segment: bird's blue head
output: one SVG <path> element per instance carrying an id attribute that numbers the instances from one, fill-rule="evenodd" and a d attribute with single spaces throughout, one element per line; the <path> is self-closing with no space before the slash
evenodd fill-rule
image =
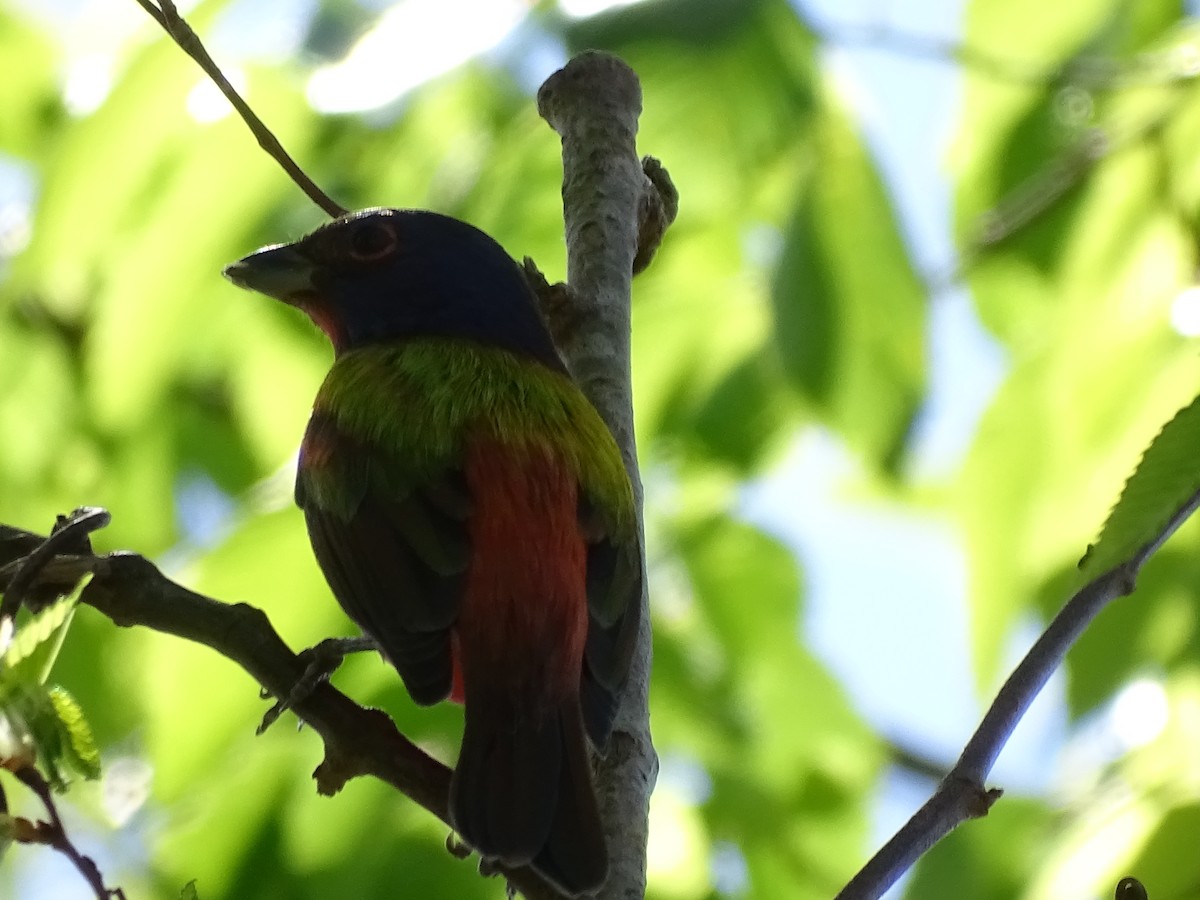
<path id="1" fill-rule="evenodd" d="M 459 220 L 428 211 L 376 207 L 343 216 L 292 243 L 266 247 L 228 266 L 223 273 L 238 286 L 255 290 L 302 309 L 329 336 L 337 352 L 408 337 L 438 337 L 461 338 L 503 348 L 561 370 L 563 366 L 522 271 L 500 245 L 482 231 Z"/>

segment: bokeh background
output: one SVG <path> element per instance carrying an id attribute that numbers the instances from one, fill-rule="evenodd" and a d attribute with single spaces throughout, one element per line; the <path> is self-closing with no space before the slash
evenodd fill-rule
<path id="1" fill-rule="evenodd" d="M 1075 565 L 1152 435 L 1197 392 L 1200 42 L 1196 3 L 1161 0 L 651 0 L 619 4 L 597 0 L 212 0 L 181 5 L 220 62 L 309 173 L 345 206 L 425 206 L 469 220 L 558 279 L 564 275 L 557 139 L 534 112 L 536 86 L 578 48 L 616 51 L 641 74 L 646 101 L 639 146 L 667 164 L 682 195 L 680 216 L 653 267 L 635 281 L 634 368 L 655 629 L 652 724 L 664 767 L 652 805 L 651 898 L 829 898 L 927 794 L 966 740 L 1000 679 L 1076 583 Z M 219 269 L 260 244 L 294 238 L 322 221 L 188 61 L 131 0 L 4 0 L 0 23 L 0 521 L 44 532 L 58 512 L 98 503 L 114 513 L 97 546 L 140 550 L 189 587 L 262 607 L 295 648 L 351 631 L 318 574 L 290 496 L 296 446 L 331 352 L 300 314 L 225 284 Z M 202 898 L 500 898 L 504 888 L 444 852 L 445 828 L 380 785 L 361 779 L 332 800 L 314 795 L 317 737 L 282 724 L 254 738 L 264 706 L 251 679 L 213 653 L 158 634 L 124 630 L 82 608 L 53 675 L 81 701 L 103 747 L 105 779 L 73 786 L 64 803 L 70 831 L 130 897 L 174 897 L 192 879 Z M 893 898 L 1106 898 L 1121 875 L 1138 874 L 1155 900 L 1200 896 L 1200 634 L 1195 527 L 1187 526 L 1146 569 L 1138 593 L 1102 614 L 1021 725 L 994 773 L 1005 799 L 929 853 Z M 416 710 L 376 657 L 348 661 L 335 683 L 447 760 L 462 724 L 456 709 Z M 11 847 L 0 862 L 0 895 L 35 900 L 90 896 L 66 862 L 46 849 Z M 36 814 L 31 799 L 12 787 L 17 813 Z"/>

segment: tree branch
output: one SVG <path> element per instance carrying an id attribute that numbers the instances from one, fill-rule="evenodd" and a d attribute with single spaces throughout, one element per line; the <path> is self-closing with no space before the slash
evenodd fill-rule
<path id="1" fill-rule="evenodd" d="M 33 823 L 18 819 L 16 839 L 22 842 L 48 845 L 66 856 L 89 885 L 98 900 L 125 900 L 125 894 L 120 887 L 110 889 L 105 886 L 103 876 L 93 860 L 78 849 L 71 840 L 59 815 L 50 785 L 38 770 L 30 764 L 13 770 L 14 776 L 27 786 L 41 800 L 49 821 Z"/>
<path id="2" fill-rule="evenodd" d="M 335 219 L 348 211 L 330 198 L 298 165 L 266 125 L 249 106 L 220 70 L 196 34 L 178 12 L 172 0 L 158 0 L 158 6 L 151 0 L 135 0 L 175 42 L 210 78 L 234 108 L 255 137 L 260 147 L 275 160 L 296 185 L 317 205 Z"/>
<path id="3" fill-rule="evenodd" d="M 306 672 L 306 661 L 290 650 L 261 610 L 246 604 L 228 604 L 200 595 L 168 579 L 151 563 L 140 555 L 120 552 L 98 557 L 90 554 L 58 555 L 43 565 L 36 583 L 67 591 L 88 571 L 94 576 L 79 598 L 121 626 L 141 626 L 203 644 L 240 665 L 256 682 L 277 698 L 286 698 Z M 324 758 L 314 773 L 319 793 L 333 796 L 351 778 L 370 775 L 388 784 L 428 810 L 449 826 L 447 802 L 451 771 L 407 740 L 383 712 L 362 708 L 328 683 L 318 683 L 310 694 L 292 704 L 292 711 L 324 741 Z M 0 591 L 12 582 L 4 567 L 36 552 L 46 538 L 0 524 Z M 562 895 L 530 868 L 495 868 L 530 900 L 556 900 Z"/>
<path id="4" fill-rule="evenodd" d="M 567 251 L 568 286 L 539 291 L 554 336 L 574 378 L 607 423 L 621 449 L 634 487 L 640 530 L 642 494 L 634 436 L 630 363 L 631 279 L 648 262 L 677 208 L 677 194 L 658 161 L 638 162 L 635 140 L 641 107 L 641 88 L 635 73 L 619 59 L 605 53 L 587 52 L 577 56 L 544 83 L 538 93 L 538 112 L 562 138 L 564 177 L 562 190 Z M 649 730 L 648 694 L 651 650 L 647 597 L 643 595 L 637 648 L 608 749 L 596 768 L 597 792 L 610 850 L 610 872 L 600 898 L 642 898 L 645 893 L 649 798 L 659 769 Z"/>
<path id="5" fill-rule="evenodd" d="M 1061 663 L 1069 649 L 1105 606 L 1115 599 L 1133 592 L 1137 575 L 1150 556 L 1200 507 L 1200 490 L 1187 501 L 1152 539 L 1129 560 L 1092 580 L 1071 597 L 1007 679 L 956 764 L 927 803 L 886 843 L 838 894 L 836 900 L 873 900 L 884 892 L 926 852 L 962 822 L 984 816 L 1003 791 L 985 788 L 985 781 L 1000 752 L 1032 702 Z"/>
<path id="6" fill-rule="evenodd" d="M 49 537 L 15 565 L 15 570 L 0 602 L 0 653 L 7 649 L 8 639 L 11 635 L 11 624 L 16 611 L 24 604 L 36 609 L 41 605 L 40 598 L 27 597 L 36 579 L 44 566 L 58 554 L 70 551 L 91 550 L 86 538 L 91 532 L 107 526 L 112 518 L 107 511 L 99 508 L 81 508 L 69 517 L 60 517 Z"/>

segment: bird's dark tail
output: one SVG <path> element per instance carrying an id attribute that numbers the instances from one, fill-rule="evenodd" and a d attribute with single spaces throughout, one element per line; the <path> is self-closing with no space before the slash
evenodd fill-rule
<path id="1" fill-rule="evenodd" d="M 512 865 L 530 864 L 571 897 L 593 892 L 602 885 L 607 874 L 607 853 L 597 806 L 578 698 L 572 696 L 556 707 L 535 713 L 519 709 L 499 691 L 487 691 L 485 696 L 469 698 L 466 707 L 466 725 L 459 759 L 450 788 L 450 813 L 456 829 L 466 843 L 484 856 Z"/>

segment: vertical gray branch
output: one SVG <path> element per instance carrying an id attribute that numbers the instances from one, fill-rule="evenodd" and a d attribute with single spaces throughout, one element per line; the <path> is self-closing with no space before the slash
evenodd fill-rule
<path id="1" fill-rule="evenodd" d="M 642 496 L 634 436 L 630 364 L 630 314 L 631 282 L 639 246 L 639 218 L 654 189 L 639 163 L 635 143 L 642 93 L 635 73 L 620 60 L 606 54 L 591 52 L 579 55 L 543 83 L 538 96 L 539 112 L 563 140 L 563 202 L 568 261 L 568 287 L 562 314 L 571 320 L 551 322 L 561 352 L 577 382 L 604 418 L 620 445 L 640 509 Z M 608 751 L 597 767 L 597 790 L 610 850 L 610 876 L 599 896 L 632 900 L 644 896 L 649 799 L 659 768 L 649 730 L 648 689 L 650 666 L 650 625 L 644 597 L 638 646 Z"/>

